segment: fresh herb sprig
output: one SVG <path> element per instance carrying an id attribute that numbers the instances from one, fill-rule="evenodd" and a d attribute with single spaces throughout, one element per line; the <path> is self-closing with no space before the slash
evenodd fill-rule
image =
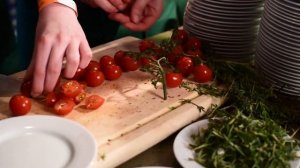
<path id="1" fill-rule="evenodd" d="M 218 167 L 233 168 L 240 167 L 244 168 L 251 167 L 257 167 L 261 168 L 265 167 L 270 168 L 289 167 L 288 161 L 295 159 L 295 154 L 297 150 L 300 150 L 300 143 L 288 136 L 285 130 L 278 125 L 277 123 L 270 119 L 258 119 L 251 116 L 246 116 L 239 109 L 235 109 L 230 117 L 214 118 L 209 119 L 209 127 L 205 130 L 200 130 L 199 133 L 194 135 L 194 144 L 190 145 L 196 154 L 194 160 L 206 167 Z"/>

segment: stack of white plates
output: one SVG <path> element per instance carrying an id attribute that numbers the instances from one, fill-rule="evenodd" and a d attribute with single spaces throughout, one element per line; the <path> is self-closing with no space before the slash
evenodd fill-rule
<path id="1" fill-rule="evenodd" d="M 186 9 L 184 17 L 184 29 L 189 33 L 198 37 L 209 45 L 216 55 L 232 59 L 248 58 L 253 56 L 255 52 L 256 41 L 259 28 L 260 18 L 263 10 L 264 0 L 193 0 L 189 0 Z"/>
<path id="2" fill-rule="evenodd" d="M 265 6 L 265 11 L 262 18 L 260 31 L 258 37 L 257 49 L 255 59 L 258 71 L 263 73 L 266 79 L 273 84 L 275 88 L 282 93 L 300 98 L 300 19 L 300 1 L 290 0 L 267 0 Z"/>

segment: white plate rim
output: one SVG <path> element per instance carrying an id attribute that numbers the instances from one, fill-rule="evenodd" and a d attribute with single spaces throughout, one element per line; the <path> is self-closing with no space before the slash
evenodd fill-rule
<path id="1" fill-rule="evenodd" d="M 208 126 L 209 119 L 204 119 L 199 121 L 198 121 L 191 124 L 187 126 L 180 131 L 175 138 L 173 145 L 173 150 L 175 157 L 182 167 L 187 168 L 206 168 L 201 165 L 190 159 L 193 158 L 194 152 L 190 149 L 188 147 L 189 144 L 193 143 L 192 140 L 191 135 L 198 133 L 199 128 L 200 129 L 206 129 Z M 292 161 L 291 162 L 291 168 L 299 168 L 300 164 L 300 159 Z"/>
<path id="2" fill-rule="evenodd" d="M 95 139 L 91 133 L 82 125 L 69 119 L 64 118 L 56 116 L 40 115 L 28 115 L 26 116 L 22 116 L 9 118 L 0 120 L 0 132 L 2 132 L 0 136 L 5 136 L 5 131 L 16 131 L 15 135 L 22 134 L 29 132 L 37 132 L 50 133 L 54 135 L 61 136 L 71 144 L 73 152 L 71 161 L 68 163 L 67 168 L 88 168 L 92 166 L 96 157 L 97 151 L 97 144 Z"/>

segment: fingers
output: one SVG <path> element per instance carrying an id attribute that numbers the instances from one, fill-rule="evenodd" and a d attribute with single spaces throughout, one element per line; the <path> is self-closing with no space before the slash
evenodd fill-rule
<path id="1" fill-rule="evenodd" d="M 33 97 L 37 97 L 38 96 L 43 92 L 44 88 L 45 74 L 49 55 L 51 51 L 52 46 L 52 42 L 47 37 L 43 36 L 36 42 L 36 45 L 33 57 L 34 61 L 30 66 L 30 68 L 28 74 L 30 74 L 33 70 L 33 80 L 31 93 Z"/>
<path id="2" fill-rule="evenodd" d="M 106 0 L 98 0 L 93 2 L 98 6 L 99 7 L 100 7 L 105 11 L 109 13 L 113 13 L 118 12 L 118 9 L 108 1 Z"/>
<path id="3" fill-rule="evenodd" d="M 48 63 L 46 68 L 46 72 L 44 84 L 44 90 L 46 93 L 49 92 L 53 91 L 56 85 L 56 84 L 61 72 L 62 63 L 65 52 L 66 51 L 67 43 L 66 41 L 62 41 L 64 42 L 60 42 L 54 43 L 54 44 L 51 50 L 51 54 L 50 52 Z M 67 67 L 70 69 L 75 68 L 72 66 L 75 66 L 76 68 L 76 65 L 70 65 L 72 67 Z M 77 61 L 77 65 L 78 68 L 79 61 Z"/>
<path id="4" fill-rule="evenodd" d="M 92 56 L 92 52 L 91 49 L 86 39 L 83 40 L 82 39 L 79 47 L 80 57 L 81 58 L 80 61 L 79 67 L 83 69 L 87 67 L 92 58 L 93 54 Z"/>
<path id="5" fill-rule="evenodd" d="M 149 0 L 136 0 L 135 3 L 133 3 L 131 10 L 131 18 L 132 22 L 137 24 L 138 23 L 139 23 L 144 16 L 143 17 L 144 10 L 149 2 Z"/>
<path id="6" fill-rule="evenodd" d="M 124 23 L 130 22 L 130 17 L 129 16 L 122 13 L 113 13 L 109 15 L 109 17 L 110 19 L 121 23 L 122 24 L 126 24 Z"/>
<path id="7" fill-rule="evenodd" d="M 109 0 L 111 4 L 119 10 L 123 10 L 127 7 L 127 3 L 122 0 Z"/>
<path id="8" fill-rule="evenodd" d="M 80 60 L 80 56 L 78 48 L 79 48 L 79 42 L 73 42 L 67 47 L 66 51 L 65 56 L 66 54 L 66 62 L 67 60 L 66 66 L 64 70 L 64 76 L 67 78 L 72 78 L 75 74 L 78 68 Z"/>

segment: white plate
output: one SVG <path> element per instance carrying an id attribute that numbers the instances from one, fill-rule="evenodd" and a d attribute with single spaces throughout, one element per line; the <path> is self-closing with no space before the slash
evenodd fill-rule
<path id="1" fill-rule="evenodd" d="M 208 120 L 206 118 L 205 120 L 201 120 L 197 122 L 193 123 L 182 129 L 176 137 L 173 145 L 173 149 L 175 156 L 177 160 L 181 165 L 182 167 L 187 168 L 204 168 L 203 166 L 196 162 L 192 160 L 194 157 L 194 151 L 189 148 L 189 144 L 193 144 L 193 139 L 192 141 L 191 135 L 196 134 L 202 129 L 207 129 L 208 124 Z M 300 160 L 296 160 L 296 161 L 291 162 L 291 168 L 299 168 L 300 166 Z"/>
<path id="2" fill-rule="evenodd" d="M 64 118 L 52 116 L 44 116 L 25 116 L 6 119 L 0 121 L 0 167 L 7 168 L 83 168 L 87 168 L 91 166 L 96 155 L 97 145 L 92 135 L 81 125 L 70 120 Z"/>

